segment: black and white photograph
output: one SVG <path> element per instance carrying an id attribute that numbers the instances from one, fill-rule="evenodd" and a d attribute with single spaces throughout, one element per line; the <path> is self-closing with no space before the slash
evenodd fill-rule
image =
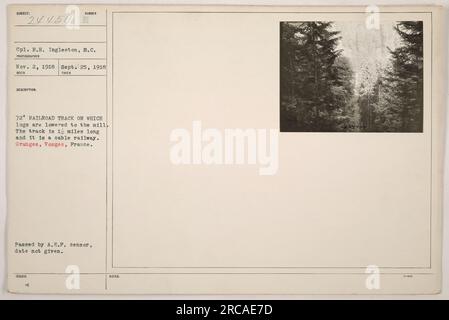
<path id="1" fill-rule="evenodd" d="M 381 22 L 378 27 L 369 28 L 364 21 L 356 22 L 308 21 L 288 21 L 280 23 L 280 132 L 423 132 L 423 21 L 401 21 Z"/>

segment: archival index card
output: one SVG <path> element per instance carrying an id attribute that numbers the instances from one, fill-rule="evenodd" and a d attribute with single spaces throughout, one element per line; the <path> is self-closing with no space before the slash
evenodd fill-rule
<path id="1" fill-rule="evenodd" d="M 8 132 L 8 284 L 10 292 L 27 293 L 278 294 L 314 293 L 405 294 L 439 293 L 441 282 L 441 229 L 444 74 L 442 11 L 439 7 L 220 7 L 206 6 L 9 5 Z"/>

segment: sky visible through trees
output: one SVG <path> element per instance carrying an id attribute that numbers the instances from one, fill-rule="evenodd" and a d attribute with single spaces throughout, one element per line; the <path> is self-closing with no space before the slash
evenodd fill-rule
<path id="1" fill-rule="evenodd" d="M 281 22 L 280 65 L 281 69 L 280 76 L 280 124 L 282 132 L 422 132 L 423 128 L 423 27 L 421 21 L 406 21 L 382 23 L 379 29 L 368 29 L 363 22 L 337 22 L 315 21 L 313 22 Z"/>

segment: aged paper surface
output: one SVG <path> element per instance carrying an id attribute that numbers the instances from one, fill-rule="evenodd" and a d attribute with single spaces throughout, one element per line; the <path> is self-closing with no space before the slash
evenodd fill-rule
<path id="1" fill-rule="evenodd" d="M 9 6 L 8 236 L 8 286 L 11 293 L 127 293 L 288 294 L 298 293 L 423 294 L 438 293 L 441 285 L 441 222 L 443 131 L 443 87 L 442 13 L 438 7 L 384 7 L 367 10 L 363 7 L 259 7 L 93 6 Z"/>

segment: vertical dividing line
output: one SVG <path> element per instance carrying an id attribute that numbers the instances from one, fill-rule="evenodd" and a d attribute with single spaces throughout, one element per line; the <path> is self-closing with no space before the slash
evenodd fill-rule
<path id="1" fill-rule="evenodd" d="M 105 46 L 106 56 L 106 70 L 105 91 L 105 95 L 106 101 L 105 99 L 106 111 L 106 140 L 105 151 L 106 155 L 105 162 L 105 207 L 106 214 L 105 212 L 106 217 L 105 230 L 105 280 L 105 290 L 108 290 L 108 277 L 107 273 L 108 269 L 107 267 L 108 259 L 108 133 L 109 129 L 108 112 L 108 71 L 109 67 L 108 62 L 108 12 L 106 9 L 106 28 L 105 26 L 106 34 L 106 42 Z"/>
<path id="2" fill-rule="evenodd" d="M 111 48 L 112 52 L 111 53 L 111 86 L 111 221 L 111 267 L 114 268 L 114 201 L 114 141 L 114 127 L 113 129 L 114 123 L 114 11 L 111 14 L 112 23 L 111 28 Z"/>
<path id="3" fill-rule="evenodd" d="M 433 242 L 432 231 L 433 228 L 432 223 L 432 218 L 433 200 L 432 198 L 433 194 L 432 190 L 433 178 L 433 11 L 431 11 L 431 24 L 430 22 L 431 28 L 430 36 L 431 42 L 430 58 L 431 68 L 431 75 L 430 79 L 431 83 L 430 88 L 430 101 L 431 99 L 430 106 L 431 110 L 430 115 L 430 167 L 431 168 L 430 173 L 430 216 L 429 220 L 430 226 L 430 245 L 429 243 L 430 249 L 430 258 L 429 265 L 431 270 L 432 266 L 432 240 Z M 422 52 L 423 56 L 423 66 L 424 64 L 424 41 L 425 37 L 424 30 L 424 21 L 423 23 L 423 48 Z M 424 67 L 422 72 L 423 78 L 423 85 L 424 83 Z M 424 111 L 424 109 L 424 98 L 422 107 Z M 424 95 L 424 84 L 423 86 L 423 97 Z"/>

